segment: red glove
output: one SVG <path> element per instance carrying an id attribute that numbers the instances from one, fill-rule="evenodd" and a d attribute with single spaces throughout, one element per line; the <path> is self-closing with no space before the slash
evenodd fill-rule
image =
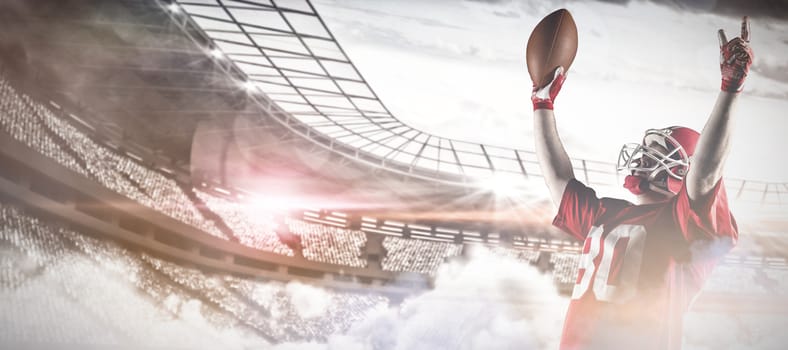
<path id="1" fill-rule="evenodd" d="M 722 76 L 721 90 L 729 92 L 740 92 L 743 87 L 744 81 L 749 71 L 754 56 L 751 47 L 749 46 L 750 34 L 750 27 L 748 17 L 744 15 L 741 30 L 741 36 L 728 41 L 722 28 L 718 31 L 718 35 L 720 46 L 720 65 Z"/>
<path id="2" fill-rule="evenodd" d="M 553 80 L 547 85 L 540 89 L 534 86 L 531 98 L 534 110 L 541 109 L 546 109 L 553 110 L 553 103 L 562 86 L 562 85 L 566 78 L 563 67 L 558 66 L 555 71 Z"/>

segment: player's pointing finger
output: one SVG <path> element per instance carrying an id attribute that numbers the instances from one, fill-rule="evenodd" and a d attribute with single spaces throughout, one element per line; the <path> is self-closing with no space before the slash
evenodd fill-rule
<path id="1" fill-rule="evenodd" d="M 745 42 L 749 42 L 750 40 L 750 25 L 748 16 L 744 16 L 742 22 L 741 33 L 741 37 Z"/>
<path id="2" fill-rule="evenodd" d="M 723 29 L 719 29 L 718 32 L 718 36 L 720 48 L 721 48 L 727 43 L 727 39 Z"/>

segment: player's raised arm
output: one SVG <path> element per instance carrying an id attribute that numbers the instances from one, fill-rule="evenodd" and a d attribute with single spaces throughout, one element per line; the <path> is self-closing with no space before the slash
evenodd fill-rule
<path id="1" fill-rule="evenodd" d="M 534 110 L 534 134 L 537 157 L 545 180 L 555 204 L 560 205 L 566 185 L 574 176 L 570 160 L 558 135 L 553 109 L 553 103 L 563 83 L 577 52 L 578 41 L 577 28 L 569 11 L 565 9 L 558 9 L 545 17 L 533 28 L 526 47 L 526 60 L 529 74 L 533 83 L 532 99 Z"/>
<path id="2" fill-rule="evenodd" d="M 750 35 L 749 19 L 745 16 L 742 21 L 741 36 L 728 41 L 722 28 L 718 32 L 720 47 L 720 65 L 722 76 L 721 90 L 710 116 L 703 129 L 696 148 L 691 165 L 685 180 L 688 196 L 693 203 L 702 202 L 713 189 L 722 176 L 725 161 L 729 151 L 732 122 L 732 112 L 737 97 L 741 90 L 753 59 L 753 54 L 749 45 Z"/>
<path id="3" fill-rule="evenodd" d="M 571 162 L 558 135 L 553 108 L 553 103 L 566 77 L 562 68 L 558 67 L 551 82 L 541 89 L 533 88 L 532 99 L 534 110 L 534 134 L 536 153 L 545 180 L 555 204 L 559 205 L 567 184 L 574 176 Z"/>

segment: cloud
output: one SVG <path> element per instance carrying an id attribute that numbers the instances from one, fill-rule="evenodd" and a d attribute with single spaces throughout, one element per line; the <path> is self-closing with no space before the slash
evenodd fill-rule
<path id="1" fill-rule="evenodd" d="M 718 237 L 718 238 L 707 240 L 702 239 L 694 241 L 689 248 L 690 258 L 693 263 L 701 264 L 705 262 L 714 261 L 724 256 L 729 253 L 736 243 L 735 240 L 729 237 Z"/>
<path id="2" fill-rule="evenodd" d="M 717 313 L 690 313 L 685 318 L 685 334 L 683 350 L 727 350 L 748 349 L 773 350 L 784 349 L 788 338 L 784 330 L 787 319 L 784 315 L 751 314 Z"/>
<path id="3" fill-rule="evenodd" d="M 308 285 L 303 284 L 296 281 L 288 282 L 285 288 L 286 294 L 290 297 L 295 310 L 299 317 L 307 319 L 321 316 L 325 313 L 332 301 L 331 296 L 325 290 Z"/>
<path id="4" fill-rule="evenodd" d="M 752 17 L 761 17 L 783 19 L 788 18 L 788 2 L 767 0 L 752 0 L 748 1 L 730 0 L 673 0 L 669 1 L 659 0 L 649 0 L 649 2 L 681 11 L 686 11 L 700 13 L 708 13 L 732 17 L 740 17 L 744 15 L 748 15 Z M 599 2 L 623 5 L 628 5 L 632 3 L 632 0 L 596 0 Z"/>
<path id="5" fill-rule="evenodd" d="M 390 8 L 387 10 L 377 10 L 367 7 L 354 6 L 334 1 L 329 2 L 324 2 L 322 5 L 337 9 L 343 9 L 351 12 L 360 13 L 363 15 L 378 18 L 387 18 L 399 21 L 406 21 L 428 26 L 439 28 L 459 29 L 463 29 L 463 27 L 459 26 L 435 19 L 435 17 L 427 16 L 405 15 L 397 14 L 396 8 Z M 338 18 L 332 18 L 332 20 L 342 20 Z M 322 11 L 317 12 L 322 14 Z"/>
<path id="6" fill-rule="evenodd" d="M 752 71 L 758 73 L 764 77 L 784 83 L 788 83 L 788 64 L 784 63 L 771 62 L 764 60 L 759 60 L 756 56 L 756 62 L 752 67 Z"/>
<path id="7" fill-rule="evenodd" d="M 44 264 L 16 248 L 10 248 L 6 241 L 0 239 L 0 245 L 4 245 L 2 257 L 14 257 L 12 272 L 19 266 L 42 265 L 39 271 L 32 275 L 22 272 L 26 280 L 9 289 L 5 275 L 0 275 L 0 304 L 3 308 L 0 318 L 0 348 L 77 349 L 88 347 L 110 347 L 126 349 L 136 348 L 207 349 L 212 348 L 235 349 L 266 348 L 267 342 L 249 329 L 231 318 L 223 315 L 211 306 L 167 286 L 161 279 L 148 280 L 152 275 L 143 271 L 135 271 L 124 277 L 110 267 L 115 263 L 123 265 L 120 259 L 103 259 L 101 265 L 80 253 L 69 251 Z M 132 281 L 144 283 L 161 294 L 154 298 L 140 291 Z M 35 246 L 34 253 L 51 254 L 48 250 Z M 49 242 L 59 246 L 62 242 Z M 157 297 L 161 298 L 161 304 L 156 301 Z"/>
<path id="8" fill-rule="evenodd" d="M 733 17 L 740 17 L 744 15 L 748 15 L 754 17 L 769 17 L 781 19 L 788 19 L 788 2 L 783 1 L 763 0 L 737 1 L 739 0 L 723 0 L 713 1 L 709 0 L 703 1 L 692 1 L 685 0 L 676 2 L 680 4 L 689 7 L 696 3 L 709 3 L 713 5 L 708 8 L 708 12 Z"/>
<path id="9" fill-rule="evenodd" d="M 512 1 L 510 0 L 467 0 L 465 1 L 472 2 L 485 3 L 492 4 L 496 4 L 509 3 Z"/>
<path id="10" fill-rule="evenodd" d="M 520 18 L 520 14 L 514 11 L 510 10 L 506 11 L 493 11 L 493 14 L 500 17 L 509 18 Z"/>
<path id="11" fill-rule="evenodd" d="M 276 346 L 275 350 L 304 349 L 327 350 L 344 349 L 544 349 L 557 347 L 567 300 L 559 296 L 550 277 L 542 274 L 530 265 L 493 255 L 484 249 L 472 251 L 469 261 L 457 261 L 444 265 L 436 277 L 434 289 L 406 300 L 398 306 L 373 311 L 346 332 L 332 335 L 323 343 L 287 343 Z"/>

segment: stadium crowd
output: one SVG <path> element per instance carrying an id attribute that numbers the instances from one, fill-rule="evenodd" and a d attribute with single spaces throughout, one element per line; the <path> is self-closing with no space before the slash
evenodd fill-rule
<path id="1" fill-rule="evenodd" d="M 13 206 L 0 203 L 0 286 L 0 297 L 3 301 L 4 311 L 0 317 L 6 326 L 0 328 L 0 340 L 26 341 L 50 343 L 119 344 L 133 338 L 135 344 L 155 344 L 172 346 L 173 333 L 183 336 L 192 333 L 184 317 L 184 309 L 198 300 L 198 317 L 215 329 L 230 329 L 260 335 L 265 341 L 310 340 L 322 339 L 336 331 L 343 331 L 374 308 L 386 307 L 389 301 L 384 296 L 318 289 L 325 301 L 319 311 L 303 315 L 296 303 L 293 287 L 281 282 L 265 281 L 220 274 L 215 275 L 162 260 L 145 253 L 131 251 L 117 244 L 97 239 L 39 219 Z M 152 325 L 161 325 L 164 319 L 168 328 L 151 331 Z M 187 347 L 201 344 L 187 342 Z"/>
<path id="2" fill-rule="evenodd" d="M 236 201 L 220 197 L 201 190 L 194 190 L 197 197 L 203 201 L 209 209 L 220 217 L 238 239 L 240 243 L 261 250 L 289 256 L 294 256 L 294 252 L 288 246 L 281 242 L 275 231 L 277 227 L 274 218 L 271 214 L 263 212 L 253 212 L 246 206 Z"/>
<path id="3" fill-rule="evenodd" d="M 12 137 L 44 155 L 49 157 L 71 170 L 101 184 L 105 187 L 151 208 L 217 237 L 228 239 L 212 221 L 205 219 L 180 186 L 172 179 L 159 172 L 146 167 L 132 159 L 96 142 L 43 105 L 34 101 L 26 95 L 18 93 L 4 78 L 0 77 L 0 127 Z"/>
<path id="4" fill-rule="evenodd" d="M 386 255 L 382 261 L 382 266 L 384 270 L 395 271 L 411 271 L 430 275 L 434 275 L 441 264 L 451 257 L 460 255 L 462 251 L 462 245 L 444 242 L 435 242 L 420 240 L 414 240 L 395 237 L 385 237 L 383 241 L 383 247 L 386 251 Z"/>
<path id="5" fill-rule="evenodd" d="M 309 223 L 299 220 L 287 218 L 286 221 L 290 233 L 301 237 L 301 241 L 303 245 L 303 254 L 306 259 L 320 262 L 344 265 L 355 267 L 366 267 L 367 261 L 361 259 L 362 250 L 366 243 L 366 236 L 362 231 L 345 229 L 326 225 Z"/>
<path id="6" fill-rule="evenodd" d="M 570 253 L 555 252 L 550 255 L 550 264 L 553 265 L 553 272 L 554 280 L 559 284 L 574 284 L 576 280 L 580 254 Z"/>

